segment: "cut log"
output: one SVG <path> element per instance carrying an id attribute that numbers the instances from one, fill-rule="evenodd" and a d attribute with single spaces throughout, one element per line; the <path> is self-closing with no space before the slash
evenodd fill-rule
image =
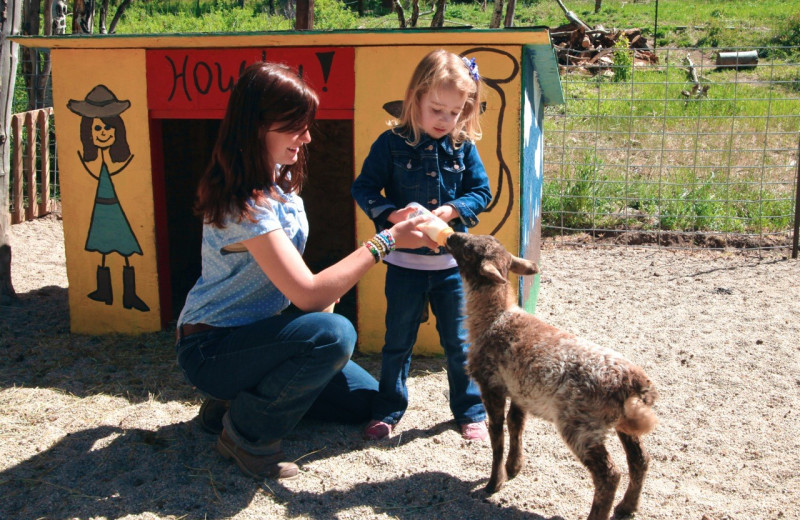
<path id="1" fill-rule="evenodd" d="M 753 50 L 751 51 L 727 52 L 722 52 L 718 53 L 716 61 L 717 68 L 735 68 L 739 69 L 748 68 L 755 68 L 758 64 L 758 55 L 757 51 Z"/>

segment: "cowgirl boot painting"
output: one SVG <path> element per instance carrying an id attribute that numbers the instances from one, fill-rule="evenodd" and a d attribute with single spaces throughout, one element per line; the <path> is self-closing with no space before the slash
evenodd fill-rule
<path id="1" fill-rule="evenodd" d="M 123 307 L 126 309 L 135 309 L 144 312 L 146 312 L 150 310 L 146 303 L 139 298 L 136 294 L 135 287 L 135 274 L 133 266 L 123 266 Z"/>
<path id="2" fill-rule="evenodd" d="M 113 295 L 112 290 L 110 268 L 103 266 L 98 266 L 96 275 L 97 281 L 97 289 L 88 295 L 89 298 L 93 300 L 105 303 L 107 305 L 111 305 L 113 302 Z"/>
<path id="3" fill-rule="evenodd" d="M 85 250 L 101 253 L 102 263 L 97 272 L 97 290 L 88 295 L 90 299 L 111 305 L 113 300 L 110 273 L 105 261 L 108 254 L 117 253 L 125 259 L 123 270 L 123 308 L 149 312 L 149 306 L 136 295 L 134 269 L 129 264 L 129 257 L 134 254 L 143 254 L 137 239 L 123 209 L 112 179 L 129 165 L 133 157 L 128 144 L 125 124 L 120 115 L 131 106 L 130 100 L 120 100 L 104 85 L 96 85 L 83 100 L 70 99 L 67 106 L 71 111 L 81 116 L 80 135 L 83 150 L 78 152 L 79 159 L 90 176 L 97 180 L 97 186 Z"/>

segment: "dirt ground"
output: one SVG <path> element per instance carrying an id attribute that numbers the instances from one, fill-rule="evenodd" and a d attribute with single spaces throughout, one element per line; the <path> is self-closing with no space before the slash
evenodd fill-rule
<path id="1" fill-rule="evenodd" d="M 194 421 L 200 401 L 175 367 L 172 331 L 132 337 L 70 335 L 61 220 L 51 217 L 12 226 L 12 276 L 20 303 L 0 308 L 0 519 L 419 519 L 509 519 L 560 520 L 585 518 L 592 496 L 592 482 L 549 424 L 532 418 L 524 435 L 527 463 L 520 475 L 492 497 L 482 491 L 489 477 L 490 446 L 463 442 L 449 414 L 445 368 L 441 359 L 414 359 L 410 381 L 411 406 L 393 438 L 375 444 L 362 441 L 358 427 L 304 421 L 284 444 L 286 452 L 301 465 L 301 477 L 288 482 L 252 481 L 214 451 L 214 437 L 203 432 Z M 639 519 L 739 520 L 800 518 L 800 263 L 780 253 L 682 252 L 627 247 L 575 248 L 547 245 L 542 249 L 542 275 L 537 314 L 549 322 L 616 349 L 644 367 L 660 390 L 659 427 L 644 440 L 653 460 L 642 498 Z M 617 463 L 624 468 L 624 457 L 615 437 L 608 444 Z M 378 359 L 359 355 L 359 361 L 376 374 Z"/>

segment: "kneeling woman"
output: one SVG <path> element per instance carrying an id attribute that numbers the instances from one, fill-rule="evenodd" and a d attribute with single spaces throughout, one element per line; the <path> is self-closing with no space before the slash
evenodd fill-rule
<path id="1" fill-rule="evenodd" d="M 177 360 L 190 382 L 210 397 L 201 408 L 200 420 L 206 429 L 219 432 L 217 449 L 250 476 L 286 478 L 298 474 L 297 465 L 286 461 L 280 442 L 305 415 L 343 422 L 367 421 L 378 384 L 370 374 L 350 360 L 357 337 L 350 320 L 326 311 L 394 246 L 406 248 L 436 245 L 415 228 L 424 218 L 409 219 L 374 237 L 344 259 L 314 275 L 302 259 L 309 225 L 299 193 L 305 179 L 305 146 L 310 140 L 309 125 L 313 122 L 318 104 L 317 95 L 287 66 L 261 62 L 246 68 L 232 92 L 209 165 L 199 183 L 195 209 L 203 218 L 202 274 L 188 295 L 178 322 Z M 291 302 L 301 310 L 300 314 L 283 312 Z"/>

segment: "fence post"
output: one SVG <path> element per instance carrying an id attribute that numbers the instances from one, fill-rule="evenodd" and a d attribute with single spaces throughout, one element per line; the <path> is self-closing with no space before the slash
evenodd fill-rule
<path id="1" fill-rule="evenodd" d="M 52 112 L 52 108 L 46 108 L 38 111 L 37 118 L 37 129 L 39 137 L 41 160 L 40 158 L 41 168 L 40 177 L 41 181 L 40 192 L 41 201 L 38 208 L 39 215 L 45 215 L 51 212 L 50 196 L 50 188 L 49 184 L 50 176 L 49 132 L 49 117 Z"/>
<path id="2" fill-rule="evenodd" d="M 23 167 L 24 171 L 24 175 L 27 183 L 27 190 L 28 204 L 25 210 L 25 216 L 26 220 L 32 220 L 38 216 L 37 194 L 36 173 L 36 134 L 34 126 L 34 111 L 29 111 L 25 113 L 25 120 L 24 124 L 27 132 L 27 140 Z M 21 142 L 17 145 L 21 147 Z"/>
<path id="3" fill-rule="evenodd" d="M 11 164 L 12 177 L 14 185 L 14 200 L 11 218 L 11 223 L 16 224 L 23 221 L 23 186 L 22 163 L 22 148 L 20 145 L 22 142 L 22 129 L 19 115 L 12 115 L 11 126 L 12 140 L 15 144 L 14 155 L 13 153 Z"/>
<path id="4" fill-rule="evenodd" d="M 798 236 L 800 232 L 800 133 L 798 133 L 798 144 L 797 167 L 797 180 L 795 190 L 795 201 L 794 224 L 793 235 L 792 256 L 793 260 L 798 258 L 798 247 L 799 243 Z"/>
<path id="5" fill-rule="evenodd" d="M 11 165 L 11 171 L 14 188 L 13 195 L 13 205 L 11 213 L 11 223 L 15 224 L 47 214 L 51 211 L 50 188 L 49 118 L 52 113 L 52 107 L 41 108 L 11 115 L 12 141 L 14 148 Z M 39 139 L 41 162 L 41 174 L 37 177 L 37 134 Z M 23 139 L 23 126 L 27 135 L 27 144 Z M 24 205 L 24 198 L 23 194 L 27 196 L 28 204 Z M 37 178 L 40 180 L 40 189 L 37 189 Z"/>

